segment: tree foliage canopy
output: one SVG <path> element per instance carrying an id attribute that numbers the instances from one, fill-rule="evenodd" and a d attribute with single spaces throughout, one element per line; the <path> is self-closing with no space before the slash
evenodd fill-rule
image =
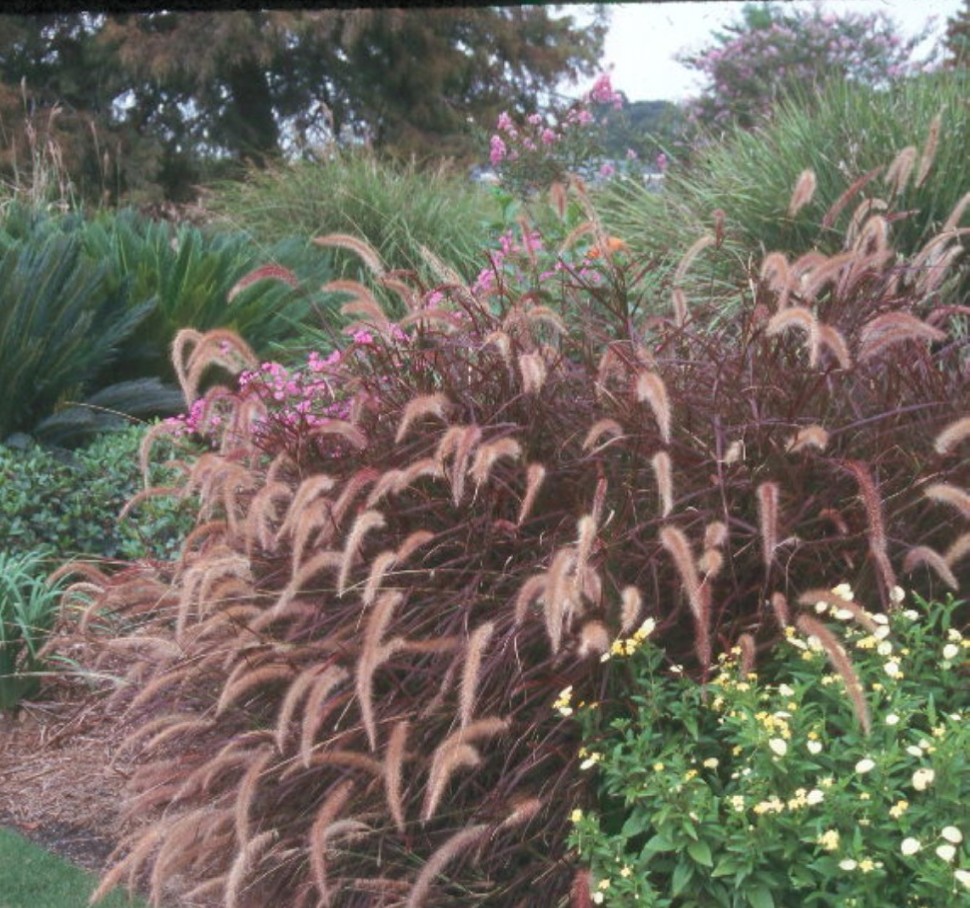
<path id="1" fill-rule="evenodd" d="M 67 147 L 71 166 L 92 181 L 108 183 L 105 150 L 132 165 L 120 178 L 116 166 L 110 190 L 124 188 L 148 171 L 170 191 L 198 172 L 200 160 L 250 161 L 259 164 L 284 153 L 302 153 L 341 138 L 420 158 L 467 155 L 472 151 L 469 126 L 490 124 L 501 110 L 531 111 L 562 81 L 592 74 L 598 61 L 606 27 L 603 13 L 583 27 L 553 6 L 411 9 L 254 10 L 0 16 L 0 111 L 8 147 L 21 142 L 20 162 L 31 155 L 22 140 L 26 123 L 58 108 L 57 129 L 87 136 L 89 148 Z"/>
<path id="2" fill-rule="evenodd" d="M 702 126 L 725 128 L 735 124 L 748 128 L 756 125 L 772 112 L 775 103 L 799 88 L 822 85 L 825 81 L 838 77 L 879 87 L 911 70 L 911 54 L 926 35 L 921 34 L 906 40 L 899 36 L 894 23 L 885 13 L 828 13 L 818 8 L 811 10 L 765 3 L 743 5 L 740 19 L 715 35 L 713 43 L 701 51 L 681 56 L 681 63 L 703 74 L 708 83 L 692 112 Z"/>

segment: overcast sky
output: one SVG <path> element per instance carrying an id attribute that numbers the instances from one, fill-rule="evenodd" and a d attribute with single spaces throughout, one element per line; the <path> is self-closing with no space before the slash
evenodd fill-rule
<path id="1" fill-rule="evenodd" d="M 675 62 L 672 57 L 683 49 L 696 50 L 709 44 L 712 32 L 738 19 L 743 0 L 702 0 L 698 2 L 630 2 L 609 4 L 612 23 L 605 42 L 604 65 L 614 64 L 613 83 L 633 101 L 663 99 L 679 101 L 697 93 L 701 83 L 698 75 Z M 869 13 L 883 11 L 897 24 L 900 34 L 910 36 L 919 32 L 931 16 L 935 21 L 935 36 L 940 37 L 944 33 L 946 20 L 960 9 L 961 0 L 825 0 L 820 4 L 825 11 Z M 813 9 L 815 3 L 805 0 L 790 0 L 789 6 Z"/>

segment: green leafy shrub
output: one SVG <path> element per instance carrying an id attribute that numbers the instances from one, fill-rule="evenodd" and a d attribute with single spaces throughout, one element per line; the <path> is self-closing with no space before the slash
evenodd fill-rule
<path id="1" fill-rule="evenodd" d="M 101 435 L 89 446 L 71 451 L 56 451 L 33 445 L 20 450 L 0 445 L 0 551 L 24 554 L 43 547 L 54 550 L 61 559 L 75 556 L 116 559 L 172 558 L 191 527 L 194 515 L 191 503 L 157 497 L 141 503 L 133 515 L 119 524 L 118 517 L 126 502 L 138 492 L 141 484 L 138 451 L 144 430 L 138 426 Z M 162 482 L 172 472 L 156 467 L 153 481 Z"/>
<path id="2" fill-rule="evenodd" d="M 607 227 L 640 253 L 668 254 L 674 266 L 678 252 L 714 228 L 714 211 L 725 213 L 725 220 L 717 229 L 726 246 L 743 261 L 753 249 L 796 256 L 812 248 L 831 255 L 842 248 L 849 225 L 867 198 L 878 199 L 871 209 L 912 213 L 889 224 L 898 252 L 911 257 L 948 223 L 961 228 L 969 226 L 967 207 L 956 205 L 969 190 L 969 72 L 953 71 L 906 79 L 883 92 L 846 82 L 831 82 L 820 95 L 782 102 L 771 123 L 751 132 L 736 130 L 704 147 L 687 168 L 669 168 L 663 193 L 651 192 L 632 180 L 612 180 L 594 198 Z M 801 210 L 789 215 L 787 202 L 798 166 L 812 171 L 817 181 L 813 196 Z M 729 281 L 733 270 L 723 265 L 716 271 L 699 270 L 700 281 Z M 956 277 L 959 303 L 968 297 L 968 280 L 962 270 Z M 830 208 L 847 192 L 843 210 L 829 215 Z M 890 166 L 900 149 L 910 149 L 894 168 Z"/>
<path id="3" fill-rule="evenodd" d="M 714 654 L 746 637 L 763 652 L 782 636 L 780 616 L 823 576 L 847 576 L 869 602 L 892 603 L 899 576 L 938 594 L 963 584 L 968 560 L 968 350 L 935 327 L 942 314 L 931 291 L 957 264 L 952 233 L 937 245 L 938 270 L 896 258 L 880 215 L 850 236 L 844 253 L 793 263 L 768 256 L 744 304 L 674 298 L 672 316 L 654 316 L 629 288 L 629 267 L 595 226 L 599 280 L 566 273 L 551 306 L 500 268 L 495 283 L 472 291 L 444 269 L 440 284 L 412 295 L 399 285 L 407 315 L 394 323 L 363 284 L 354 286 L 352 343 L 295 371 L 259 366 L 244 344 L 226 333 L 181 336 L 181 379 L 189 398 L 207 361 L 248 363 L 238 389 L 211 389 L 197 405 L 193 424 L 212 439 L 212 450 L 187 467 L 185 488 L 199 496 L 201 520 L 173 565 L 119 578 L 89 578 L 85 590 L 102 587 L 92 606 L 138 616 L 139 634 L 108 646 L 137 653 L 122 692 L 136 765 L 128 804 L 133 831 L 100 888 L 147 874 L 156 887 L 175 875 L 237 904 L 368 903 L 383 894 L 411 905 L 547 905 L 568 895 L 574 870 L 565 853 L 572 805 L 580 803 L 587 780 L 578 765 L 579 729 L 550 706 L 567 686 L 588 702 L 625 694 L 598 658 L 649 617 L 667 657 L 705 678 Z M 697 246 L 679 268 L 688 275 Z"/>
<path id="4" fill-rule="evenodd" d="M 575 809 L 570 843 L 591 871 L 590 890 L 599 904 L 661 906 L 861 906 L 954 904 L 969 896 L 970 713 L 968 680 L 961 669 L 969 664 L 969 639 L 952 625 L 966 620 L 953 600 L 870 614 L 855 603 L 847 583 L 806 614 L 830 611 L 826 629 L 834 641 L 787 626 L 787 639 L 754 669 L 752 653 L 738 647 L 721 656 L 718 673 L 704 686 L 682 674 L 649 639 L 623 641 L 609 660 L 609 672 L 624 672 L 630 696 L 587 705 L 573 713 L 584 733 L 579 759 L 593 777 L 594 799 Z M 570 712 L 570 691 L 557 706 Z"/>
<path id="5" fill-rule="evenodd" d="M 424 245 L 465 274 L 473 274 L 482 264 L 482 250 L 490 239 L 485 225 L 490 213 L 490 198 L 474 185 L 443 170 L 423 170 L 358 152 L 345 152 L 319 162 L 301 162 L 251 173 L 247 182 L 233 182 L 218 186 L 208 204 L 215 215 L 234 230 L 244 226 L 259 243 L 272 244 L 294 236 L 310 237 L 335 233 L 351 234 L 371 244 L 389 269 L 427 270 L 420 248 Z M 360 277 L 360 261 L 352 255 L 339 255 L 333 264 L 338 277 Z"/>
<path id="6" fill-rule="evenodd" d="M 51 583 L 47 581 L 50 565 L 43 552 L 11 553 L 0 551 L 0 711 L 14 709 L 22 698 L 32 695 L 39 685 L 39 674 L 44 666 L 40 651 L 59 613 L 60 582 Z"/>

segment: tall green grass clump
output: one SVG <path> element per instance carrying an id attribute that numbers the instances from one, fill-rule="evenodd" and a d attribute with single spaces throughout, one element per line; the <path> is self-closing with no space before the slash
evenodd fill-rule
<path id="1" fill-rule="evenodd" d="M 443 167 L 436 170 L 385 160 L 363 152 L 347 151 L 318 162 L 302 162 L 251 172 L 247 180 L 217 186 L 207 205 L 217 217 L 235 227 L 244 226 L 260 243 L 271 244 L 292 236 L 306 237 L 336 233 L 351 234 L 371 245 L 390 269 L 426 270 L 420 247 L 425 246 L 469 277 L 482 267 L 482 250 L 490 240 L 485 224 L 493 212 L 489 194 Z M 360 263 L 354 256 L 337 254 L 336 269 L 342 277 L 360 277 Z"/>
<path id="2" fill-rule="evenodd" d="M 890 224 L 898 251 L 911 256 L 946 225 L 968 227 L 967 209 L 953 210 L 969 189 L 970 134 L 969 73 L 955 69 L 896 82 L 885 91 L 843 81 L 831 83 L 821 94 L 782 101 L 770 123 L 752 131 L 736 130 L 709 140 L 684 169 L 670 168 L 663 193 L 654 193 L 629 180 L 615 180 L 595 197 L 607 226 L 642 253 L 683 249 L 720 220 L 716 229 L 739 260 L 754 249 L 796 255 L 814 248 L 827 255 L 840 250 L 852 221 L 887 207 L 911 214 Z M 797 161 L 815 175 L 816 189 L 813 199 L 794 214 L 787 209 Z M 844 209 L 829 216 L 830 208 L 843 198 Z M 727 270 L 706 276 L 726 280 Z"/>

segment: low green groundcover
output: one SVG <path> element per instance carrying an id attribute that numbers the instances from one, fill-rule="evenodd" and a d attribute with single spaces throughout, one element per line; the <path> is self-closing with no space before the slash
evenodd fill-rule
<path id="1" fill-rule="evenodd" d="M 0 828 L 0 908 L 84 908 L 96 885 L 96 877 L 83 871 L 57 856 L 35 845 L 20 835 L 8 829 Z M 116 891 L 109 894 L 100 904 L 101 908 L 120 908 L 124 906 L 146 906 L 144 900 L 130 900 L 124 892 Z"/>

